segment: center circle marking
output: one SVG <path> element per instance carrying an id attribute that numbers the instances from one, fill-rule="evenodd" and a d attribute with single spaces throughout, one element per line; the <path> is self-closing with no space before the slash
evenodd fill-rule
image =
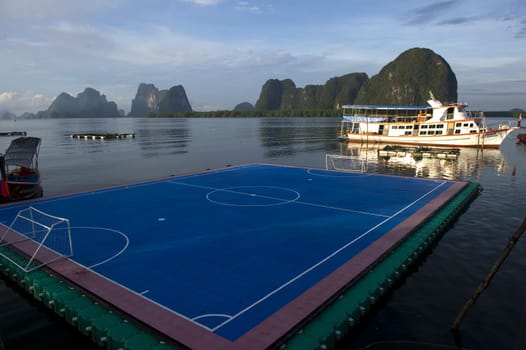
<path id="1" fill-rule="evenodd" d="M 300 194 L 296 191 L 286 188 L 274 186 L 237 186 L 214 190 L 206 194 L 207 200 L 213 203 L 226 206 L 247 207 L 264 207 L 282 205 L 294 202 L 300 198 Z"/>

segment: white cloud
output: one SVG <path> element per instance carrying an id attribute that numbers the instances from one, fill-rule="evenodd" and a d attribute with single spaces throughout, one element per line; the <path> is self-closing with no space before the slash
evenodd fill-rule
<path id="1" fill-rule="evenodd" d="M 65 0 L 19 0 L 15 1 L 0 1 L 0 22 L 5 23 L 15 23 L 21 21 L 48 21 L 52 19 L 58 19 L 67 17 L 86 18 L 89 14 L 99 12 L 101 9 L 109 7 L 108 2 L 104 0 L 76 1 Z"/>
<path id="2" fill-rule="evenodd" d="M 21 92 L 11 91 L 8 91 L 0 93 L 0 110 L 5 110 L 18 115 L 28 111 L 35 112 L 47 109 L 53 100 L 55 98 L 41 94 L 30 91 Z"/>
<path id="3" fill-rule="evenodd" d="M 221 2 L 223 0 L 183 0 L 186 2 L 195 3 L 195 4 L 207 6 L 208 5 L 214 5 Z"/>
<path id="4" fill-rule="evenodd" d="M 245 12 L 250 12 L 248 13 L 258 14 L 262 13 L 262 9 L 260 6 L 251 4 L 247 1 L 238 1 L 237 6 L 236 4 L 236 9 Z"/>
<path id="5" fill-rule="evenodd" d="M 16 92 L 2 92 L 4 93 L 0 93 L 0 104 L 4 104 L 9 102 L 10 101 L 16 96 Z"/>
<path id="6" fill-rule="evenodd" d="M 213 60 L 222 54 L 226 50 L 221 44 L 211 41 L 195 38 L 191 36 L 175 32 L 166 27 L 152 27 L 140 33 L 127 32 L 119 31 L 107 32 L 106 37 L 111 39 L 115 46 L 113 51 L 104 53 L 106 56 L 118 61 L 142 65 L 158 65 L 179 66 L 186 63 L 199 64 L 206 61 Z"/>

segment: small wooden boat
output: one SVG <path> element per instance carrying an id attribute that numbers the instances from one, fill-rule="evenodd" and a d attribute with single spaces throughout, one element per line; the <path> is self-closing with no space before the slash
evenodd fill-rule
<path id="1" fill-rule="evenodd" d="M 20 137 L 11 141 L 11 143 L 4 155 L 0 155 L 0 171 L 1 175 L 0 186 L 0 202 L 7 202 L 41 197 L 43 193 L 38 165 L 38 158 L 41 139 L 34 137 Z"/>

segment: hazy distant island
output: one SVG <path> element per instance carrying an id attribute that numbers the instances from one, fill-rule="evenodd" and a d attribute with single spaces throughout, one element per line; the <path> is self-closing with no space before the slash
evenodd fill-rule
<path id="1" fill-rule="evenodd" d="M 445 102 L 457 101 L 457 79 L 449 64 L 441 56 L 426 48 L 412 48 L 402 53 L 394 60 L 382 68 L 379 73 L 369 78 L 367 74 L 362 72 L 346 74 L 338 77 L 332 77 L 322 85 L 308 85 L 298 88 L 291 79 L 269 79 L 262 86 L 258 99 L 254 106 L 249 102 L 240 102 L 232 110 L 199 112 L 193 110 L 183 86 L 177 85 L 165 90 L 159 90 L 154 84 L 140 83 L 135 97 L 131 102 L 131 109 L 127 117 L 221 117 L 312 116 L 340 116 L 340 107 L 344 104 L 407 105 L 425 105 L 431 90 L 438 100 Z M 123 111 L 118 109 L 115 102 L 106 100 L 106 96 L 89 87 L 75 97 L 65 93 L 58 95 L 47 110 L 35 114 L 25 113 L 18 118 L 64 118 L 87 117 L 114 117 L 125 116 Z M 13 119 L 17 117 L 6 111 L 0 113 L 0 119 Z M 514 109 L 505 113 L 507 117 L 523 112 L 519 109 Z"/>

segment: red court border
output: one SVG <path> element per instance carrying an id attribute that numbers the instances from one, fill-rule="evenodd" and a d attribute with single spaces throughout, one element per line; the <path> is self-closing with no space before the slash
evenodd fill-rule
<path id="1" fill-rule="evenodd" d="M 465 182 L 454 182 L 451 186 L 412 215 L 326 277 L 236 340 L 230 341 L 190 321 L 130 290 L 70 260 L 60 260 L 47 265 L 47 268 L 91 294 L 149 327 L 173 340 L 176 343 L 193 350 L 244 350 L 248 349 L 262 350 L 281 343 L 290 334 L 294 334 L 308 317 L 317 313 L 348 286 L 395 248 L 411 233 L 430 218 L 443 206 L 459 193 L 469 183 Z M 29 241 L 15 244 L 16 248 L 28 253 L 35 250 Z M 0 224 L 0 233 L 4 233 L 7 227 Z M 7 240 L 16 240 L 15 236 L 10 234 Z"/>

